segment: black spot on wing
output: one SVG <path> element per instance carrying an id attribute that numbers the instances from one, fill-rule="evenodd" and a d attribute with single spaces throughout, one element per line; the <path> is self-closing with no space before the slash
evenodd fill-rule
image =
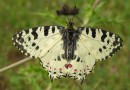
<path id="1" fill-rule="evenodd" d="M 55 27 L 53 25 L 52 27 L 52 33 L 56 32 L 55 31 Z"/>
<path id="2" fill-rule="evenodd" d="M 112 37 L 113 33 L 109 32 L 109 36 Z"/>
<path id="3" fill-rule="evenodd" d="M 106 49 L 106 46 L 103 46 L 103 49 Z"/>
<path id="4" fill-rule="evenodd" d="M 44 35 L 47 36 L 48 36 L 48 34 L 50 26 L 44 26 Z"/>
<path id="5" fill-rule="evenodd" d="M 123 45 L 123 41 L 121 37 L 120 39 L 120 45 L 122 48 Z"/>
<path id="6" fill-rule="evenodd" d="M 32 40 L 30 39 L 32 38 L 28 37 L 28 41 Z"/>
<path id="7" fill-rule="evenodd" d="M 99 51 L 102 52 L 102 50 L 103 49 L 99 48 Z"/>
<path id="8" fill-rule="evenodd" d="M 115 41 L 113 42 L 113 46 L 115 46 L 119 44 L 119 42 Z"/>
<path id="9" fill-rule="evenodd" d="M 60 56 L 57 57 L 58 61 L 62 61 L 61 60 Z"/>
<path id="10" fill-rule="evenodd" d="M 86 28 L 86 34 L 90 33 L 89 32 L 89 28 Z"/>
<path id="11" fill-rule="evenodd" d="M 107 33 L 105 30 L 101 30 L 103 35 L 101 37 L 101 41 L 104 42 L 104 41 L 107 36 L 106 32 Z"/>
<path id="12" fill-rule="evenodd" d="M 28 52 L 27 54 L 28 58 L 30 55 Z"/>
<path id="13" fill-rule="evenodd" d="M 34 40 L 38 38 L 38 35 L 36 31 L 37 31 L 38 27 L 34 27 L 36 28 L 32 28 L 32 32 L 30 33 L 34 36 Z"/>
<path id="14" fill-rule="evenodd" d="M 35 58 L 35 56 L 32 56 L 30 57 Z"/>
<path id="15" fill-rule="evenodd" d="M 53 72 L 53 74 L 56 74 L 56 72 Z"/>
<path id="16" fill-rule="evenodd" d="M 110 41 L 110 40 L 108 38 L 107 43 L 108 45 Z"/>
<path id="17" fill-rule="evenodd" d="M 56 59 L 53 60 L 56 61 Z"/>
<path id="18" fill-rule="evenodd" d="M 39 46 L 38 46 L 34 49 L 38 50 L 39 48 Z"/>
<path id="19" fill-rule="evenodd" d="M 29 30 L 25 30 L 25 33 L 28 34 L 29 32 Z"/>
<path id="20" fill-rule="evenodd" d="M 93 28 L 91 28 L 92 33 L 92 37 L 95 38 L 96 36 L 96 30 Z"/>
<path id="21" fill-rule="evenodd" d="M 80 76 L 83 74 L 79 73 L 79 77 Z"/>
<path id="22" fill-rule="evenodd" d="M 115 34 L 115 41 L 118 41 L 118 38 Z"/>
<path id="23" fill-rule="evenodd" d="M 105 59 L 108 59 L 108 56 L 106 56 Z"/>
<path id="24" fill-rule="evenodd" d="M 32 45 L 33 46 L 35 46 L 37 44 L 33 42 Z"/>
<path id="25" fill-rule="evenodd" d="M 19 33 L 19 37 L 21 37 L 23 33 L 22 31 L 20 32 Z"/>
<path id="26" fill-rule="evenodd" d="M 78 57 L 77 60 L 78 63 L 80 61 L 80 57 Z"/>

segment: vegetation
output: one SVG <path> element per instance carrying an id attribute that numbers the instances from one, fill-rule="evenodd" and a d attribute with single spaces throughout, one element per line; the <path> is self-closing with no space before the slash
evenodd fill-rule
<path id="1" fill-rule="evenodd" d="M 25 56 L 16 49 L 12 43 L 11 39 L 14 34 L 18 31 L 38 26 L 53 25 L 61 25 L 66 26 L 66 20 L 67 18 L 62 16 L 60 17 L 56 15 L 56 10 L 60 8 L 65 4 L 72 7 L 76 6 L 80 9 L 80 13 L 77 15 L 78 19 L 76 17 L 74 18 L 75 26 L 86 26 L 104 29 L 115 33 L 122 37 L 124 41 L 124 45 L 122 49 L 114 56 L 105 61 L 97 63 L 95 69 L 91 74 L 86 77 L 86 79 L 82 85 L 78 82 L 70 78 L 64 78 L 59 80 L 55 80 L 51 83 L 46 71 L 41 67 L 38 60 L 33 60 L 21 65 L 4 72 L 0 73 L 0 90 L 129 90 L 130 86 L 130 45 L 130 21 L 130 0 L 112 0 L 114 1 L 106 0 L 0 0 L 0 68 L 1 68 L 25 58 Z"/>

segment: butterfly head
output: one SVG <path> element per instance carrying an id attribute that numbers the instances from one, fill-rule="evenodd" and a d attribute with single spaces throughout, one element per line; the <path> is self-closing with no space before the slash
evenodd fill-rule
<path id="1" fill-rule="evenodd" d="M 67 24 L 68 29 L 73 29 L 74 24 L 72 19 L 71 18 Z"/>

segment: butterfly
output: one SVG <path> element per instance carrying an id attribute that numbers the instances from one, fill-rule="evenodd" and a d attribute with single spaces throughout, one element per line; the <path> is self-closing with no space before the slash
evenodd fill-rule
<path id="1" fill-rule="evenodd" d="M 67 24 L 67 27 L 59 26 L 44 26 L 32 28 L 25 30 L 20 31 L 15 34 L 12 39 L 14 45 L 23 53 L 29 57 L 37 59 L 39 59 L 42 66 L 48 73 L 51 80 L 52 82 L 54 78 L 58 78 L 59 79 L 63 77 L 70 77 L 76 80 L 80 80 L 82 84 L 85 79 L 86 75 L 88 75 L 93 69 L 96 63 L 96 61 L 101 61 L 106 59 L 114 55 L 123 45 L 123 41 L 118 35 L 101 29 L 97 29 L 88 27 L 80 27 L 76 28 L 74 27 L 74 23 L 72 19 L 70 19 Z"/>

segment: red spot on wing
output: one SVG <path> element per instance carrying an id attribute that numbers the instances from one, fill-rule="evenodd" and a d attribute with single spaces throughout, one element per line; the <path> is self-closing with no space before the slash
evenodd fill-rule
<path id="1" fill-rule="evenodd" d="M 62 71 L 62 68 L 60 68 L 60 71 Z"/>
<path id="2" fill-rule="evenodd" d="M 68 70 L 68 64 L 65 64 L 65 66 Z"/>
<path id="3" fill-rule="evenodd" d="M 68 64 L 68 67 L 71 68 L 72 68 L 72 64 Z"/>
<path id="4" fill-rule="evenodd" d="M 65 66 L 68 70 L 68 68 L 72 68 L 72 64 L 65 64 Z"/>

